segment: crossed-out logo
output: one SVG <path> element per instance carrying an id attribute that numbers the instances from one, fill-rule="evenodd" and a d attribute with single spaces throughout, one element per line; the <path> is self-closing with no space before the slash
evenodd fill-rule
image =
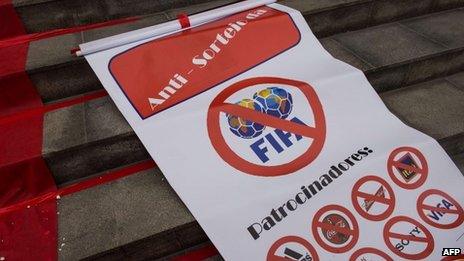
<path id="1" fill-rule="evenodd" d="M 286 236 L 276 241 L 270 248 L 268 252 L 266 260 L 269 261 L 295 260 L 302 261 L 319 261 L 319 258 L 315 249 L 308 241 L 303 238 L 296 236 Z"/>
<path id="2" fill-rule="evenodd" d="M 332 229 L 322 228 L 322 233 L 325 239 L 332 243 L 332 244 L 341 245 L 347 242 L 349 238 L 349 235 L 344 234 L 334 229 Z M 334 227 L 336 227 L 344 229 L 351 229 L 350 225 L 347 220 L 342 216 L 338 214 L 332 213 L 334 214 L 330 214 L 323 218 L 322 222 L 326 224 L 328 224 Z"/>
<path id="3" fill-rule="evenodd" d="M 309 84 L 299 81 L 270 77 L 260 77 L 240 81 L 225 89 L 212 102 L 209 109 L 207 122 L 208 126 L 208 133 L 213 146 L 221 157 L 225 161 L 238 170 L 249 174 L 261 176 L 274 176 L 285 175 L 296 171 L 311 163 L 319 154 L 322 149 L 325 139 L 325 119 L 322 106 L 315 91 Z"/>
<path id="4" fill-rule="evenodd" d="M 387 221 L 384 227 L 383 233 L 384 241 L 390 250 L 397 255 L 405 259 L 416 260 L 423 260 L 433 252 L 435 244 L 433 236 L 427 228 L 416 220 L 412 218 L 404 216 L 396 216 Z"/>
<path id="5" fill-rule="evenodd" d="M 397 169 L 400 173 L 405 182 L 409 182 L 415 177 L 417 173 L 413 170 L 408 169 L 400 166 L 396 166 Z M 398 162 L 407 166 L 410 166 L 417 169 L 418 165 L 411 154 L 409 153 L 407 153 L 399 159 Z"/>
<path id="6" fill-rule="evenodd" d="M 237 103 L 240 106 L 264 113 L 282 119 L 286 119 L 292 111 L 293 103 L 292 95 L 287 91 L 285 89 L 273 86 L 260 90 L 253 95 L 253 100 L 249 99 L 243 99 Z M 285 149 L 285 146 L 290 147 L 302 139 L 302 135 L 294 135 L 290 133 L 286 133 L 279 129 L 275 129 L 274 134 L 270 133 L 253 142 L 250 147 L 263 164 L 264 163 L 270 160 L 268 156 L 269 151 L 267 146 L 262 144 L 267 143 L 278 153 L 282 153 Z M 245 119 L 245 118 L 230 114 L 226 115 L 231 132 L 237 136 L 244 139 L 250 139 L 260 137 L 266 127 L 262 124 Z M 290 120 L 304 125 L 304 123 L 296 117 L 294 117 Z"/>
<path id="7" fill-rule="evenodd" d="M 320 209 L 313 217 L 311 229 L 313 235 L 318 244 L 327 251 L 334 253 L 343 253 L 352 249 L 359 239 L 359 227 L 357 221 L 352 213 L 347 209 L 339 205 L 329 205 Z"/>
<path id="8" fill-rule="evenodd" d="M 412 189 L 416 189 L 424 184 L 427 178 L 428 174 L 428 166 L 427 161 L 425 157 L 418 149 L 411 147 L 399 147 L 391 152 L 387 161 L 387 165 L 388 173 L 390 177 L 394 182 L 394 183 L 402 188 L 411 190 Z"/>
<path id="9" fill-rule="evenodd" d="M 366 212 L 370 212 L 369 211 L 373 205 L 374 205 L 375 201 L 374 199 L 365 199 L 363 205 L 362 205 Z M 385 191 L 383 186 L 381 185 L 378 189 L 374 195 L 377 197 L 384 198 L 385 198 Z"/>

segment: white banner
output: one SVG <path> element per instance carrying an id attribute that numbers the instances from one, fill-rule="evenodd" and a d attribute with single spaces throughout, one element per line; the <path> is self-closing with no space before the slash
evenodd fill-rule
<path id="1" fill-rule="evenodd" d="M 272 4 L 236 14 L 167 36 L 147 39 L 91 54 L 86 58 L 118 107 L 173 187 L 226 260 L 378 260 L 421 259 L 436 260 L 442 259 L 442 247 L 463 247 L 464 217 L 464 180 L 460 172 L 435 140 L 405 125 L 388 111 L 361 71 L 333 58 L 322 47 L 299 12 L 278 4 Z"/>

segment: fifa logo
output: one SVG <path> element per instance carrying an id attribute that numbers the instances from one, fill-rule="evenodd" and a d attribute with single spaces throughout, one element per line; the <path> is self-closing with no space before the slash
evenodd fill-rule
<path id="1" fill-rule="evenodd" d="M 279 154 L 292 146 L 296 142 L 300 141 L 303 137 L 300 135 L 290 133 L 277 129 L 261 137 L 262 133 L 267 128 L 262 124 L 245 119 L 241 117 L 230 114 L 226 114 L 227 119 L 230 131 L 235 135 L 243 139 L 252 139 L 260 137 L 259 139 L 250 145 L 250 148 L 263 164 L 269 161 L 269 150 L 271 149 Z M 274 86 L 257 91 L 254 95 L 252 99 L 247 98 L 243 99 L 236 103 L 237 105 L 284 120 L 290 116 L 293 108 L 293 97 L 289 92 L 282 88 Z M 295 116 L 289 120 L 301 124 L 305 124 Z"/>
<path id="2" fill-rule="evenodd" d="M 316 159 L 320 153 L 325 142 L 326 132 L 325 116 L 321 102 L 314 88 L 308 83 L 296 80 L 273 77 L 256 77 L 239 81 L 227 87 L 217 94 L 209 106 L 206 124 L 211 144 L 222 159 L 231 166 L 247 174 L 265 177 L 288 175 L 306 166 Z"/>

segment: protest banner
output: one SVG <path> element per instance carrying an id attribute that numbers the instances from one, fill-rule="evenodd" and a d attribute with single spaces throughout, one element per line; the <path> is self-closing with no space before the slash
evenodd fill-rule
<path id="1" fill-rule="evenodd" d="M 168 23 L 172 31 L 166 30 L 143 37 L 149 30 L 136 31 L 82 45 L 81 51 L 116 104 L 173 187 L 226 260 L 348 260 L 366 254 L 389 257 L 440 260 L 442 248 L 464 244 L 459 238 L 463 231 L 461 209 L 464 199 L 464 178 L 437 142 L 428 136 L 407 126 L 389 112 L 361 71 L 335 59 L 324 50 L 299 12 L 279 4 L 259 5 L 267 2 L 246 1 L 215 11 L 207 12 L 199 24 L 186 18 Z M 447 192 L 439 195 L 457 206 L 444 211 L 443 206 L 430 206 L 428 195 L 436 190 Z M 454 220 L 438 223 L 425 216 L 434 211 L 455 216 Z M 221 14 L 212 19 L 214 12 Z"/>

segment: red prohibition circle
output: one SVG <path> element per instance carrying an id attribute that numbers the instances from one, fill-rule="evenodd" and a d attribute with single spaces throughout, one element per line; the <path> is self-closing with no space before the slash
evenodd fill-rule
<path id="1" fill-rule="evenodd" d="M 449 195 L 442 191 L 435 189 L 431 189 L 423 192 L 418 198 L 417 205 L 417 209 L 418 213 L 422 220 L 428 224 L 437 228 L 444 229 L 451 229 L 460 226 L 464 221 L 464 211 L 458 202 Z M 431 219 L 427 217 L 427 215 L 423 212 L 426 210 L 434 211 L 444 213 L 456 214 L 458 216 L 454 222 L 447 224 L 442 224 L 435 222 Z M 453 204 L 456 209 L 450 209 L 437 207 L 424 204 L 425 199 L 431 195 L 438 195 L 446 199 Z"/>
<path id="2" fill-rule="evenodd" d="M 411 147 L 400 147 L 391 152 L 387 162 L 388 173 L 391 178 L 396 184 L 402 188 L 412 190 L 410 189 L 415 189 L 419 187 L 424 184 L 427 178 L 428 174 L 428 165 L 426 160 L 424 156 L 420 151 L 415 148 Z M 419 175 L 419 179 L 412 183 L 405 183 L 400 180 L 395 174 L 393 170 L 396 167 L 400 167 L 409 171 L 413 171 Z M 420 160 L 421 168 L 408 165 L 402 163 L 394 160 L 397 155 L 403 152 L 408 152 L 414 154 Z"/>
<path id="3" fill-rule="evenodd" d="M 319 258 L 315 249 L 309 242 L 302 238 L 297 236 L 287 236 L 282 238 L 281 238 L 274 243 L 269 250 L 267 256 L 267 261 L 288 261 L 289 259 L 275 255 L 275 254 L 279 247 L 286 243 L 292 242 L 300 244 L 300 245 L 304 246 L 309 253 L 312 258 L 313 261 L 319 261 Z"/>
<path id="4" fill-rule="evenodd" d="M 357 259 L 358 258 L 365 254 L 374 254 L 380 257 L 384 258 L 385 261 L 394 261 L 392 258 L 385 253 L 377 249 L 370 247 L 367 247 L 359 249 L 353 253 L 349 260 L 350 261 L 356 261 Z"/>
<path id="5" fill-rule="evenodd" d="M 326 126 L 322 105 L 313 87 L 306 83 L 300 81 L 271 77 L 258 77 L 241 81 L 234 84 L 222 91 L 211 103 L 208 111 L 207 120 L 208 135 L 213 146 L 220 156 L 225 161 L 233 167 L 241 171 L 252 175 L 269 177 L 289 174 L 298 170 L 306 166 L 316 159 L 320 153 L 325 142 Z M 273 166 L 264 166 L 250 162 L 242 158 L 234 152 L 226 142 L 222 134 L 219 121 L 221 112 L 232 114 L 271 127 L 283 130 L 306 137 L 313 138 L 313 142 L 303 154 L 290 162 L 284 164 Z M 311 127 L 282 119 L 233 104 L 225 103 L 226 99 L 238 91 L 251 86 L 259 84 L 269 84 L 269 83 L 290 85 L 297 88 L 304 94 L 308 101 L 314 114 L 315 127 Z"/>
<path id="6" fill-rule="evenodd" d="M 385 225 L 383 232 L 384 241 L 389 249 L 394 253 L 399 256 L 406 259 L 417 260 L 421 260 L 427 257 L 433 252 L 434 248 L 434 240 L 432 234 L 427 230 L 425 226 L 421 224 L 417 221 L 411 218 L 404 216 L 397 216 L 390 219 Z M 394 238 L 401 239 L 418 242 L 422 242 L 427 244 L 426 248 L 421 252 L 413 254 L 404 253 L 400 251 L 391 243 L 390 238 Z M 412 235 L 396 233 L 391 231 L 392 226 L 399 222 L 407 222 L 412 224 L 420 229 L 425 235 L 425 237 L 417 237 Z"/>
<path id="7" fill-rule="evenodd" d="M 374 221 L 379 221 L 383 220 L 387 218 L 392 214 L 395 207 L 395 202 L 396 202 L 394 193 L 390 185 L 383 179 L 377 176 L 370 175 L 372 176 L 366 176 L 357 181 L 353 187 L 351 197 L 352 203 L 357 212 L 363 217 L 369 220 Z M 362 208 L 358 202 L 358 198 L 362 198 L 383 204 L 388 206 L 386 210 L 382 213 L 376 215 L 368 213 L 367 211 Z M 387 191 L 389 195 L 389 198 L 380 197 L 375 195 L 363 192 L 360 191 L 360 187 L 366 183 L 372 181 L 381 184 Z"/>
<path id="8" fill-rule="evenodd" d="M 357 242 L 359 238 L 359 227 L 357 222 L 353 214 L 347 209 L 341 206 L 337 205 L 329 205 L 322 208 L 314 215 L 312 225 L 312 232 L 314 237 L 316 241 L 321 247 L 330 252 L 335 253 L 342 253 L 346 252 L 350 250 L 354 247 Z M 319 233 L 318 228 L 323 228 L 328 229 L 347 235 L 351 236 L 351 241 L 346 245 L 342 247 L 335 247 L 331 246 L 324 241 Z M 319 221 L 322 216 L 331 211 L 338 211 L 346 215 L 350 220 L 353 226 L 353 229 L 348 229 L 339 227 Z"/>

